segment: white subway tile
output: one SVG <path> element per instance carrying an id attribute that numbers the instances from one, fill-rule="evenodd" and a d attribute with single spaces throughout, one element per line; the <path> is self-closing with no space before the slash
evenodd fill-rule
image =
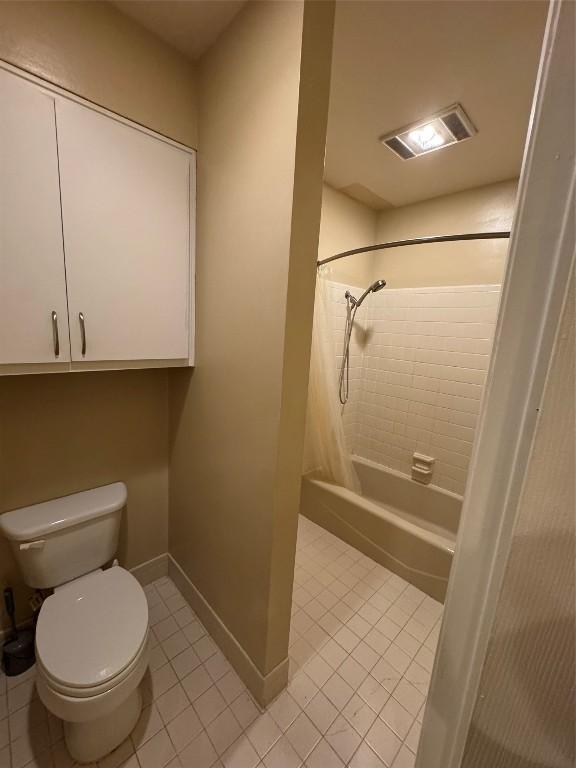
<path id="1" fill-rule="evenodd" d="M 436 457 L 434 483 L 458 493 L 463 492 L 482 390 L 484 385 L 500 293 L 499 286 L 447 286 L 415 289 L 389 289 L 369 297 L 356 324 L 350 347 L 350 399 L 342 414 L 347 444 L 355 453 L 405 473 L 409 474 L 414 450 L 422 450 Z M 335 356 L 334 387 L 337 383 L 346 313 L 344 293 L 347 288 L 356 296 L 364 289 L 333 282 L 329 288 L 332 337 L 331 347 Z"/>

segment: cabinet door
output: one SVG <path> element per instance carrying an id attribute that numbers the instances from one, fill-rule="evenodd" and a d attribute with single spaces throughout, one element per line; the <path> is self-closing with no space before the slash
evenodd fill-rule
<path id="1" fill-rule="evenodd" d="M 188 358 L 189 350 L 189 191 L 190 155 L 137 129 L 72 102 L 61 100 L 56 104 L 72 357 L 72 361 L 108 361 Z"/>
<path id="2" fill-rule="evenodd" d="M 0 70 L 0 364 L 46 363 L 70 360 L 64 258 L 63 250 L 54 101 L 49 95 L 16 75 Z"/>

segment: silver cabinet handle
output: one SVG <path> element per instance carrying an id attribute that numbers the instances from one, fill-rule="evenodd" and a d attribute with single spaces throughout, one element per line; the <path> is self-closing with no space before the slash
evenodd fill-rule
<path id="1" fill-rule="evenodd" d="M 60 350 L 59 343 L 58 320 L 56 311 L 52 311 L 51 315 L 52 321 L 53 338 L 54 352 L 55 357 L 58 357 Z"/>
<path id="2" fill-rule="evenodd" d="M 86 353 L 86 339 L 85 320 L 84 316 L 81 311 L 79 314 L 79 319 L 81 335 L 81 353 L 84 357 Z"/>

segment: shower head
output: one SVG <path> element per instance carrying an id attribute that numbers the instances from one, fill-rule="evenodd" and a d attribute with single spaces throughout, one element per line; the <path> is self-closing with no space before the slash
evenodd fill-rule
<path id="1" fill-rule="evenodd" d="M 366 289 L 366 290 L 356 302 L 354 307 L 358 308 L 364 300 L 370 293 L 379 291 L 386 286 L 386 281 L 383 279 L 378 279 Z"/>

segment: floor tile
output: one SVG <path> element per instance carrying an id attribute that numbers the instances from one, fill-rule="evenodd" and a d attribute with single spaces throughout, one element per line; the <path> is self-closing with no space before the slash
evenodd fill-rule
<path id="1" fill-rule="evenodd" d="M 335 640 L 329 640 L 324 647 L 320 650 L 320 654 L 324 660 L 325 660 L 330 664 L 333 669 L 337 669 L 340 665 L 347 657 L 347 653 Z"/>
<path id="2" fill-rule="evenodd" d="M 332 675 L 334 671 L 332 667 L 317 653 L 304 665 L 303 670 L 317 686 L 322 687 Z"/>
<path id="3" fill-rule="evenodd" d="M 402 676 L 411 664 L 411 657 L 396 645 L 393 642 L 383 655 L 385 660 L 389 662 Z"/>
<path id="4" fill-rule="evenodd" d="M 421 723 L 415 720 L 404 742 L 412 752 L 417 753 L 417 750 L 420 736 L 421 728 Z"/>
<path id="5" fill-rule="evenodd" d="M 362 742 L 362 743 L 350 762 L 349 768 L 388 768 L 366 742 Z"/>
<path id="6" fill-rule="evenodd" d="M 380 758 L 387 766 L 391 765 L 402 743 L 396 734 L 382 720 L 377 719 L 366 736 L 366 740 Z"/>
<path id="7" fill-rule="evenodd" d="M 370 647 L 365 641 L 361 641 L 351 653 L 351 657 L 361 664 L 367 672 L 370 672 L 380 658 L 379 654 Z"/>
<path id="8" fill-rule="evenodd" d="M 137 752 L 137 755 L 141 768 L 163 768 L 175 755 L 175 751 L 167 732 L 165 730 L 161 730 L 141 747 Z"/>
<path id="9" fill-rule="evenodd" d="M 289 652 L 290 684 L 263 714 L 232 667 L 169 578 L 163 577 L 145 588 L 151 624 L 151 662 L 142 684 L 144 708 L 130 739 L 92 768 L 344 768 L 413 768 L 442 615 L 442 605 L 303 517 L 299 522 Z M 0 672 L 0 768 L 76 768 L 64 745 L 62 722 L 46 711 L 34 691 L 35 668 L 19 678 L 7 678 Z"/>
<path id="10" fill-rule="evenodd" d="M 394 690 L 393 696 L 399 703 L 415 717 L 418 713 L 425 699 L 424 695 L 405 678 L 402 678 Z"/>
<path id="11" fill-rule="evenodd" d="M 247 738 L 244 734 L 233 744 L 229 748 L 221 758 L 225 768 L 255 768 L 260 762 L 260 758 Z"/>
<path id="12" fill-rule="evenodd" d="M 179 758 L 184 768 L 210 768 L 217 761 L 218 756 L 205 731 L 202 731 L 199 735 L 195 737 L 187 747 L 179 754 Z"/>
<path id="13" fill-rule="evenodd" d="M 245 691 L 230 704 L 230 707 L 241 726 L 245 729 L 258 717 L 260 713 L 249 694 Z"/>
<path id="14" fill-rule="evenodd" d="M 218 649 L 214 641 L 208 635 L 204 635 L 201 639 L 194 643 L 193 642 L 193 647 L 196 653 L 201 660 L 201 661 L 206 662 L 210 657 L 216 653 Z"/>
<path id="15" fill-rule="evenodd" d="M 358 694 L 354 695 L 341 712 L 347 720 L 363 738 L 364 737 L 376 718 L 376 714 L 371 708 Z"/>
<path id="16" fill-rule="evenodd" d="M 355 690 L 359 687 L 368 674 L 365 668 L 351 656 L 349 656 L 338 669 L 338 674 Z"/>
<path id="17" fill-rule="evenodd" d="M 386 658 L 380 658 L 374 667 L 371 672 L 371 676 L 377 680 L 388 692 L 392 693 L 398 684 L 402 677 L 401 673 L 396 670 Z"/>
<path id="18" fill-rule="evenodd" d="M 131 739 L 136 749 L 141 746 L 154 735 L 163 728 L 163 723 L 155 703 L 150 706 L 143 709 L 137 724 L 131 735 Z"/>
<path id="19" fill-rule="evenodd" d="M 178 625 L 182 628 L 188 625 L 194 621 L 195 615 L 189 606 L 186 606 L 176 611 L 173 615 Z"/>
<path id="20" fill-rule="evenodd" d="M 322 737 L 320 732 L 304 712 L 299 715 L 286 732 L 286 736 L 301 760 L 305 760 Z"/>
<path id="21" fill-rule="evenodd" d="M 176 656 L 171 660 L 171 664 L 179 680 L 181 680 L 189 674 L 193 670 L 198 667 L 201 663 L 193 648 L 189 647 L 188 648 Z"/>
<path id="22" fill-rule="evenodd" d="M 326 739 L 345 764 L 348 763 L 352 756 L 360 745 L 362 738 L 347 720 L 340 714 L 336 719 L 327 732 L 325 736 Z"/>
<path id="23" fill-rule="evenodd" d="M 179 630 L 179 628 L 176 622 L 172 616 L 170 616 L 156 624 L 153 629 L 156 638 L 161 642 L 169 637 Z"/>
<path id="24" fill-rule="evenodd" d="M 335 672 L 323 687 L 322 691 L 338 710 L 341 710 L 351 698 L 354 692 L 353 688 L 336 672 Z"/>
<path id="25" fill-rule="evenodd" d="M 296 702 L 292 697 L 288 691 L 284 691 L 267 709 L 282 731 L 286 731 L 299 714 L 301 710 L 300 706 Z"/>
<path id="26" fill-rule="evenodd" d="M 343 768 L 344 763 L 326 740 L 322 739 L 315 748 L 306 761 L 306 768 Z"/>
<path id="27" fill-rule="evenodd" d="M 181 681 L 182 686 L 191 702 L 193 702 L 213 685 L 213 682 L 203 665 L 194 670 Z"/>
<path id="28" fill-rule="evenodd" d="M 260 715 L 248 728 L 246 732 L 248 738 L 260 756 L 263 757 L 282 736 L 282 732 L 275 721 L 268 712 Z"/>
<path id="29" fill-rule="evenodd" d="M 151 670 L 156 670 L 163 666 L 168 662 L 168 658 L 165 653 L 161 645 L 159 644 L 152 648 L 151 647 L 150 656 L 150 661 L 149 666 Z"/>
<path id="30" fill-rule="evenodd" d="M 288 689 L 289 692 L 296 702 L 303 708 L 304 708 L 317 692 L 320 689 L 316 685 L 304 672 L 300 672 L 294 680 L 289 684 Z"/>
<path id="31" fill-rule="evenodd" d="M 347 626 L 343 626 L 335 635 L 334 638 L 338 644 L 342 646 L 345 651 L 349 653 L 357 646 L 361 639 L 351 630 Z"/>
<path id="32" fill-rule="evenodd" d="M 152 695 L 155 700 L 172 687 L 178 682 L 176 675 L 170 664 L 166 664 L 158 670 L 153 670 L 150 675 Z"/>
<path id="33" fill-rule="evenodd" d="M 242 729 L 229 707 L 219 715 L 206 727 L 206 731 L 218 754 L 221 755 L 242 735 Z"/>
<path id="34" fill-rule="evenodd" d="M 204 726 L 205 727 L 217 717 L 222 712 L 226 709 L 226 702 L 215 685 L 213 685 L 193 702 L 194 708 Z"/>
<path id="35" fill-rule="evenodd" d="M 134 754 L 134 750 L 133 745 L 130 739 L 127 739 L 110 754 L 101 760 L 98 761 L 98 768 L 125 768 L 128 761 Z"/>
<path id="36" fill-rule="evenodd" d="M 392 768 L 414 768 L 415 762 L 415 755 L 404 745 L 403 745 L 397 755 L 392 765 Z"/>
<path id="37" fill-rule="evenodd" d="M 156 700 L 156 706 L 165 725 L 166 725 L 189 706 L 189 700 L 180 684 L 177 684 L 170 689 Z"/>
<path id="38" fill-rule="evenodd" d="M 174 745 L 177 752 L 181 751 L 204 729 L 193 707 L 190 705 L 176 717 L 167 725 L 167 730 Z"/>
<path id="39" fill-rule="evenodd" d="M 405 739 L 412 725 L 415 716 L 411 715 L 395 698 L 390 697 L 380 714 L 380 719 L 384 721 L 396 734 L 401 740 Z"/>
<path id="40" fill-rule="evenodd" d="M 221 652 L 217 650 L 217 653 L 211 656 L 205 663 L 205 668 L 215 683 L 226 675 L 232 669 L 230 664 Z"/>
<path id="41" fill-rule="evenodd" d="M 161 646 L 167 658 L 171 660 L 184 650 L 189 647 L 189 642 L 182 630 L 178 630 L 165 640 L 161 642 Z"/>
<path id="42" fill-rule="evenodd" d="M 338 715 L 338 710 L 321 690 L 311 700 L 305 709 L 306 713 L 321 733 L 325 733 Z"/>
<path id="43" fill-rule="evenodd" d="M 299 768 L 301 761 L 298 755 L 285 735 L 279 739 L 265 756 L 263 762 L 266 768 Z"/>
<path id="44" fill-rule="evenodd" d="M 181 628 L 183 633 L 190 643 L 194 644 L 198 642 L 207 635 L 207 633 L 203 625 L 197 620 L 193 619 Z"/>

